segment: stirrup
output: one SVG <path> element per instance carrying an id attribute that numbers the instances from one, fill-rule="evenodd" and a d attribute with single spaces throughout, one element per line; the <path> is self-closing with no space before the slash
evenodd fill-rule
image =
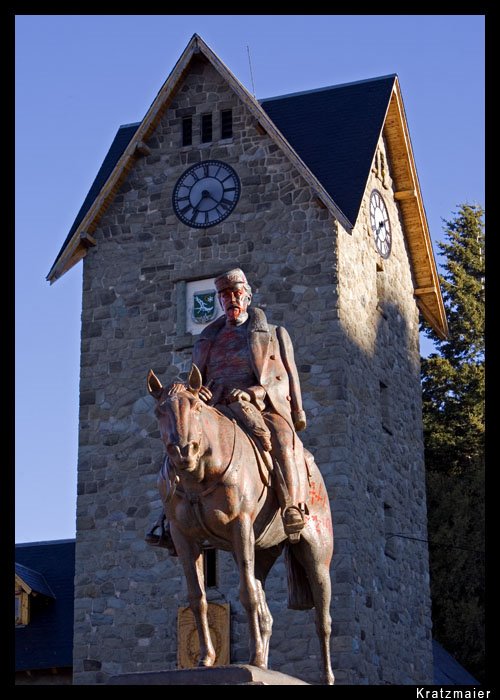
<path id="1" fill-rule="evenodd" d="M 146 543 L 152 546 L 159 546 L 160 541 L 163 534 L 159 535 L 155 534 L 156 530 L 157 530 L 161 527 L 159 524 L 155 524 L 151 530 L 147 532 L 147 533 L 144 539 Z"/>
<path id="2" fill-rule="evenodd" d="M 150 531 L 146 534 L 145 539 L 146 543 L 151 546 L 163 548 L 166 548 L 171 556 L 176 557 L 178 556 L 173 540 L 170 533 L 169 527 L 164 527 L 164 521 L 160 524 L 156 523 Z M 153 534 L 160 528 L 161 534 L 159 535 Z"/>
<path id="3" fill-rule="evenodd" d="M 304 527 L 305 523 L 304 516 L 299 507 L 293 505 L 287 507 L 284 511 L 282 515 L 283 524 L 285 533 L 288 537 L 289 541 L 293 543 L 298 542 L 300 538 L 300 533 Z"/>

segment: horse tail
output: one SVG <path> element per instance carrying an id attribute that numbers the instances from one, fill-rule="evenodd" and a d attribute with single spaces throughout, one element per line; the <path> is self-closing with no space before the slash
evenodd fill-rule
<path id="1" fill-rule="evenodd" d="M 297 558 L 294 551 L 294 547 L 287 542 L 285 545 L 285 560 L 287 572 L 288 588 L 288 609 L 303 610 L 314 608 L 314 603 L 310 583 L 304 568 Z"/>

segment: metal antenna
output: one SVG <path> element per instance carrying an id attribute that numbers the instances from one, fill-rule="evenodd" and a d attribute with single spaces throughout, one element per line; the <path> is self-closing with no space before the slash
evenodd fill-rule
<path id="1" fill-rule="evenodd" d="M 252 90 L 254 98 L 256 98 L 255 91 L 253 76 L 250 52 L 249 46 L 247 45 L 248 60 L 249 64 L 251 81 L 252 85 Z"/>

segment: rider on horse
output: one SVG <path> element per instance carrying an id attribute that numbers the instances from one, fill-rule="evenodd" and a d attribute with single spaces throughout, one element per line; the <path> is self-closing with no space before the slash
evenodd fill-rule
<path id="1" fill-rule="evenodd" d="M 284 529 L 291 542 L 297 542 L 305 521 L 307 485 L 306 457 L 304 448 L 296 433 L 306 427 L 306 419 L 302 404 L 299 380 L 291 340 L 285 328 L 269 324 L 262 309 L 248 309 L 252 296 L 251 288 L 242 270 L 236 267 L 215 279 L 218 297 L 225 314 L 205 328 L 194 345 L 193 362 L 200 370 L 203 380 L 199 395 L 203 400 L 240 424 L 259 444 L 265 454 L 270 454 L 274 462 L 267 458 L 268 467 L 276 473 L 272 481 L 281 509 Z M 171 553 L 175 552 L 163 514 L 146 537 L 147 543 L 167 547 Z M 185 390 L 185 384 L 174 383 L 170 389 L 170 394 Z M 159 527 L 162 535 L 154 535 Z"/>

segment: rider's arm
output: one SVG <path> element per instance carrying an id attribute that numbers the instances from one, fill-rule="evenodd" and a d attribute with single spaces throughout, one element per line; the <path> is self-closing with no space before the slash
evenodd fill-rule
<path id="1" fill-rule="evenodd" d="M 277 327 L 277 333 L 282 361 L 287 371 L 290 386 L 291 408 L 292 419 L 297 432 L 306 428 L 306 416 L 302 406 L 302 401 L 300 384 L 297 367 L 295 362 L 292 342 L 288 333 L 284 327 Z"/>
<path id="2" fill-rule="evenodd" d="M 246 389 L 251 398 L 251 402 L 261 411 L 263 411 L 265 407 L 265 403 L 264 400 L 266 396 L 266 390 L 261 385 L 256 385 Z"/>

